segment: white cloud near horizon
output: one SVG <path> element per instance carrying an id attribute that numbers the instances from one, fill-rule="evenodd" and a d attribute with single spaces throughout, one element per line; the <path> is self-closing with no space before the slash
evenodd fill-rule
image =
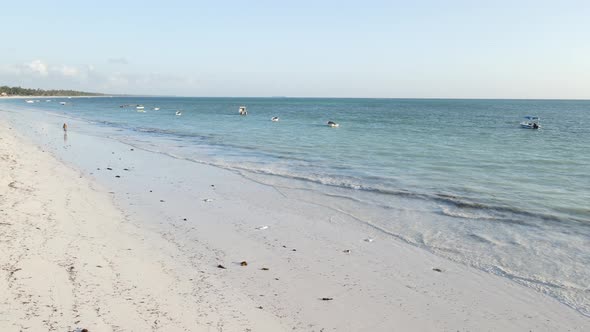
<path id="1" fill-rule="evenodd" d="M 70 66 L 64 65 L 63 65 L 58 69 L 63 76 L 72 77 L 76 77 L 80 75 L 80 71 L 78 68 Z"/>
<path id="2" fill-rule="evenodd" d="M 123 57 L 118 57 L 114 58 L 109 58 L 107 61 L 112 64 L 121 64 L 125 65 L 129 64 L 129 60 L 127 58 Z"/>
<path id="3" fill-rule="evenodd" d="M 17 64 L 0 65 L 0 85 L 21 86 L 27 88 L 58 89 L 69 89 L 104 93 L 125 94 L 173 94 L 179 87 L 194 88 L 200 82 L 192 77 L 154 72 L 145 72 L 139 73 L 118 71 L 100 70 L 91 64 L 80 65 L 64 64 L 52 64 L 40 59 L 36 59 L 29 62 Z"/>
<path id="4" fill-rule="evenodd" d="M 47 78 L 59 76 L 74 78 L 78 78 L 86 75 L 85 71 L 94 69 L 92 65 L 86 66 L 56 65 L 49 65 L 44 61 L 37 59 L 26 63 L 0 66 L 0 74 L 6 75 L 10 75 L 14 77 L 25 78 L 29 78 L 34 77 L 38 79 L 41 78 Z"/>
<path id="5" fill-rule="evenodd" d="M 33 60 L 33 61 L 25 65 L 25 68 L 27 68 L 32 72 L 38 74 L 42 76 L 47 76 L 48 74 L 48 70 L 47 65 L 40 60 Z"/>

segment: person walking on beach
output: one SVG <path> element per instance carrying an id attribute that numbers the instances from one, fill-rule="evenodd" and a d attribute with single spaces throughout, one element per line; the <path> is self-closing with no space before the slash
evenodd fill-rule
<path id="1" fill-rule="evenodd" d="M 67 132 L 67 124 L 65 123 L 64 122 L 63 127 L 64 132 Z"/>

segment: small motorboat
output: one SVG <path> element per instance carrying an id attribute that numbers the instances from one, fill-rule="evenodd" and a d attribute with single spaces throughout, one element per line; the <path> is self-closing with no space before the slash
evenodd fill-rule
<path id="1" fill-rule="evenodd" d="M 247 111 L 247 110 L 246 106 L 240 106 L 239 109 L 239 115 L 243 115 L 244 116 L 248 114 Z"/>
<path id="2" fill-rule="evenodd" d="M 66 102 L 60 102 L 60 105 L 66 105 Z"/>
<path id="3" fill-rule="evenodd" d="M 135 109 L 140 110 L 144 110 L 144 106 L 140 105 L 139 105 L 135 107 L 137 108 Z"/>
<path id="4" fill-rule="evenodd" d="M 536 116 L 525 116 L 525 121 L 521 122 L 520 124 L 521 128 L 528 129 L 538 129 L 541 127 L 540 126 L 539 122 L 540 118 Z"/>
<path id="5" fill-rule="evenodd" d="M 280 121 L 279 120 L 279 117 L 275 117 L 277 116 L 273 117 L 272 116 L 271 121 L 276 122 Z"/>
<path id="6" fill-rule="evenodd" d="M 27 100 L 24 102 L 28 103 L 32 103 L 30 104 L 34 103 L 34 100 Z"/>
<path id="7" fill-rule="evenodd" d="M 330 127 L 335 128 L 339 127 L 339 124 L 332 121 L 328 121 L 327 124 Z"/>
<path id="8" fill-rule="evenodd" d="M 181 116 L 182 114 L 182 112 L 180 111 L 176 111 L 175 115 L 177 116 Z"/>
<path id="9" fill-rule="evenodd" d="M 152 110 L 157 111 L 161 109 L 158 107 L 156 107 Z"/>

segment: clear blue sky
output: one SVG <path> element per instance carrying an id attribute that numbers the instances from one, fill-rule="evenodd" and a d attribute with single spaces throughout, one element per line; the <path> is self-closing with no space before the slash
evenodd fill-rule
<path id="1" fill-rule="evenodd" d="M 104 1 L 4 1 L 0 1 L 0 84 L 47 88 L 68 88 L 114 93 L 155 94 L 197 96 L 280 96 L 502 98 L 590 98 L 590 1 L 306 1 Z"/>

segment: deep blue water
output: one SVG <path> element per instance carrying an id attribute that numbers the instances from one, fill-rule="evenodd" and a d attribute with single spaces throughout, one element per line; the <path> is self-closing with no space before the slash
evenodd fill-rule
<path id="1" fill-rule="evenodd" d="M 353 200 L 351 204 L 342 204 L 347 212 L 400 238 L 444 256 L 512 279 L 551 295 L 586 314 L 590 314 L 590 227 L 590 101 L 526 100 L 475 100 L 204 98 L 115 97 L 111 98 L 55 99 L 27 105 L 23 100 L 4 100 L 0 106 L 39 111 L 49 111 L 84 120 L 110 130 L 109 136 L 141 147 L 173 156 L 228 168 L 265 183 L 326 195 L 328 204 L 340 204 L 338 198 Z M 525 115 L 540 116 L 542 128 L 538 130 L 520 129 L 519 124 Z M 248 107 L 248 116 L 237 115 L 240 104 Z M 329 128 L 325 123 L 330 120 L 340 123 L 340 128 Z M 138 112 L 135 107 L 138 103 L 145 107 L 145 112 Z M 279 122 L 270 122 L 272 116 L 281 117 Z"/>

